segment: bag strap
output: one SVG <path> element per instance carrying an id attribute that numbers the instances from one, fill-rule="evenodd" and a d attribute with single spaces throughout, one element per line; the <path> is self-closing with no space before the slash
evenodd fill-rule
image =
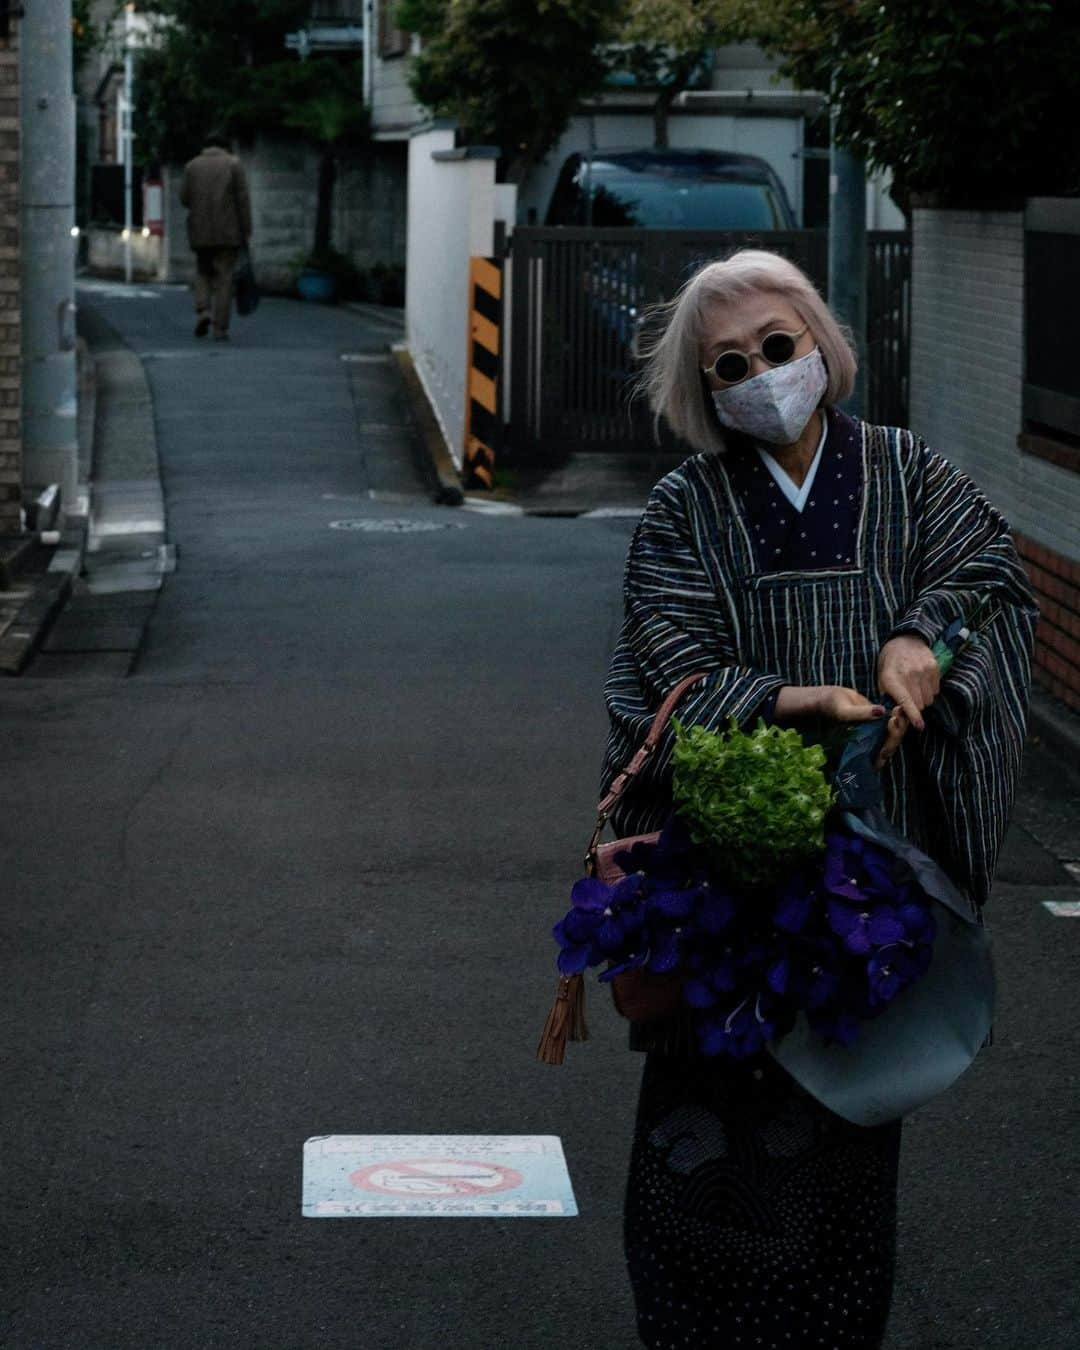
<path id="1" fill-rule="evenodd" d="M 600 837 L 613 809 L 625 791 L 652 757 L 672 715 L 685 694 L 694 685 L 706 677 L 707 672 L 698 672 L 683 679 L 666 696 L 656 714 L 645 740 L 629 762 L 622 768 L 613 780 L 607 793 L 599 803 L 597 809 L 597 821 L 585 860 L 586 866 L 591 871 L 594 861 L 594 852 L 599 843 Z"/>

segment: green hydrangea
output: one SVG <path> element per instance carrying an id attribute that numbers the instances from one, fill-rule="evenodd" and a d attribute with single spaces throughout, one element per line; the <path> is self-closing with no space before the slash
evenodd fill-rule
<path id="1" fill-rule="evenodd" d="M 727 733 L 714 733 L 700 726 L 685 728 L 675 720 L 676 740 L 673 755 L 675 808 L 687 823 L 694 842 L 709 846 L 717 865 L 732 882 L 760 886 L 776 880 L 787 871 L 824 850 L 824 824 L 835 795 L 825 775 L 826 754 L 820 745 L 805 745 L 797 730 L 766 726 L 762 720 L 751 733 L 742 731 L 733 720 Z"/>

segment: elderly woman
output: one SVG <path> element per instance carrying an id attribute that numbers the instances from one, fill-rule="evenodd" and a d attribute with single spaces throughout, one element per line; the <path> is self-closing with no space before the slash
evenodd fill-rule
<path id="1" fill-rule="evenodd" d="M 895 701 L 880 759 L 888 812 L 902 830 L 943 866 L 977 911 L 986 900 L 1021 760 L 1035 608 L 1005 521 L 971 482 L 907 430 L 867 425 L 841 410 L 857 369 L 850 346 L 809 279 L 791 262 L 765 251 L 744 251 L 700 269 L 669 308 L 668 322 L 649 354 L 645 378 L 653 411 L 698 452 L 657 485 L 634 535 L 625 576 L 625 620 L 605 691 L 611 724 L 604 788 L 639 746 L 663 697 L 689 673 L 709 672 L 678 709 L 682 722 L 718 729 L 763 718 L 782 724 L 814 716 L 848 724 L 885 716 L 881 695 Z M 700 1059 L 682 1018 L 634 1025 L 631 1044 L 647 1053 L 627 1190 L 625 1242 L 641 1337 L 649 1347 L 872 1348 L 882 1343 L 893 1283 L 899 1122 L 867 1129 L 847 1123 L 813 1100 L 766 1054 L 739 1063 Z M 662 827 L 671 807 L 670 732 L 615 814 L 615 833 L 626 837 Z M 930 646 L 951 621 L 990 599 L 999 612 L 986 637 L 961 656 L 943 684 Z"/>

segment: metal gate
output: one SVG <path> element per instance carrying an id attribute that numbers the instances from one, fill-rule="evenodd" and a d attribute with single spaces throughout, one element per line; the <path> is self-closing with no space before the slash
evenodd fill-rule
<path id="1" fill-rule="evenodd" d="M 581 451 L 655 450 L 653 423 L 642 398 L 634 397 L 635 339 L 648 307 L 669 298 L 704 263 L 745 246 L 765 247 L 794 260 L 824 292 L 827 286 L 827 236 L 821 231 L 730 233 L 620 229 L 518 227 L 513 233 L 510 317 L 510 382 L 505 409 L 507 447 L 515 459 L 556 459 Z M 868 415 L 871 421 L 903 423 L 907 404 L 907 361 L 910 297 L 910 235 L 875 231 L 868 236 Z"/>

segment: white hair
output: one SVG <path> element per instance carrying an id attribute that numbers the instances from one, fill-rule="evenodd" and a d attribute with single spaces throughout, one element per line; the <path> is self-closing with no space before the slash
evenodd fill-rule
<path id="1" fill-rule="evenodd" d="M 789 303 L 803 319 L 821 352 L 829 375 L 823 405 L 840 403 L 852 393 L 857 366 L 852 340 L 834 317 L 812 282 L 800 268 L 783 256 L 768 251 L 747 249 L 701 267 L 669 302 L 653 308 L 646 317 L 663 327 L 657 336 L 643 340 L 638 350 L 646 362 L 637 384 L 644 391 L 656 419 L 664 418 L 675 433 L 697 450 L 723 451 L 726 447 L 722 425 L 718 422 L 701 369 L 701 349 L 708 337 L 708 309 L 714 304 L 734 305 L 751 293 L 772 293 Z"/>

